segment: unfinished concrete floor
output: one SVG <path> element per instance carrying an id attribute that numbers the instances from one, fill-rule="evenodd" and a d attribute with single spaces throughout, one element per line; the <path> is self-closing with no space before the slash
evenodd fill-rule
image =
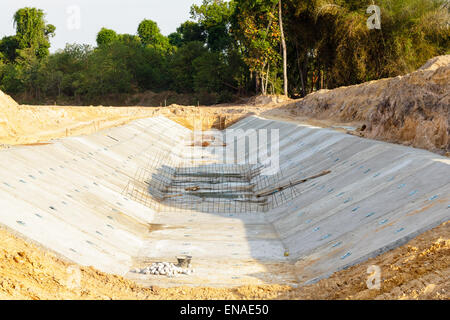
<path id="1" fill-rule="evenodd" d="M 138 120 L 121 127 L 105 130 L 92 135 L 58 140 L 48 145 L 14 147 L 0 152 L 0 223 L 68 259 L 82 265 L 91 265 L 105 272 L 121 274 L 145 284 L 211 286 L 229 286 L 260 283 L 301 284 L 313 282 L 334 272 L 395 247 L 450 218 L 450 160 L 429 152 L 360 138 L 329 130 L 251 117 L 234 124 L 231 129 L 279 129 L 279 157 L 282 175 L 274 182 L 283 184 L 296 179 L 309 177 L 329 169 L 331 173 L 297 186 L 295 197 L 264 212 L 243 212 L 235 210 L 224 212 L 178 208 L 163 203 L 157 209 L 140 198 L 127 195 L 127 188 L 155 157 L 165 153 L 175 154 L 179 159 L 193 150 L 201 156 L 189 159 L 199 165 L 214 161 L 214 157 L 206 158 L 211 148 L 190 146 L 191 131 L 163 117 Z M 159 261 L 174 261 L 177 255 L 193 255 L 194 275 L 172 278 L 131 273 L 131 269 Z M 242 157 L 256 151 L 250 147 Z"/>

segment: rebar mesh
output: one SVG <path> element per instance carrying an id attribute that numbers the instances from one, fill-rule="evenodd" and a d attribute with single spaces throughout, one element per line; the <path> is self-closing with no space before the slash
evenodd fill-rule
<path id="1" fill-rule="evenodd" d="M 296 197 L 299 193 L 295 186 L 278 192 L 276 189 L 282 184 L 289 183 L 280 170 L 276 175 L 263 175 L 264 166 L 260 164 L 208 164 L 192 165 L 192 161 L 183 160 L 169 152 L 162 152 L 150 157 L 147 166 L 138 169 L 134 178 L 129 181 L 124 191 L 124 195 L 158 212 L 165 211 L 196 211 L 214 213 L 231 213 L 264 212 L 279 206 Z M 274 193 L 268 196 L 260 197 L 257 195 L 272 189 Z"/>
<path id="2" fill-rule="evenodd" d="M 284 176 L 280 169 L 276 174 L 267 175 L 265 166 L 261 164 L 236 163 L 240 161 L 249 162 L 250 155 L 257 151 L 248 144 L 246 150 L 237 157 L 233 157 L 234 147 L 226 145 L 223 131 L 213 131 L 205 132 L 201 131 L 202 126 L 193 119 L 194 127 L 200 127 L 193 130 L 191 136 L 180 142 L 170 150 L 161 150 L 156 154 L 148 155 L 147 166 L 139 168 L 124 190 L 124 195 L 158 212 L 171 211 L 197 211 L 213 213 L 230 213 L 265 212 L 274 208 L 280 206 L 298 196 L 297 186 L 287 187 L 292 182 Z M 246 139 L 245 135 L 235 138 L 242 142 Z"/>

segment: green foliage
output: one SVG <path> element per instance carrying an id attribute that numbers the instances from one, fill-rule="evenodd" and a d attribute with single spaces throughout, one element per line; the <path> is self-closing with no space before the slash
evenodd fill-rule
<path id="1" fill-rule="evenodd" d="M 232 30 L 233 20 L 235 17 L 236 1 L 210 0 L 204 0 L 202 5 L 193 5 L 191 8 L 191 17 L 196 20 L 196 24 L 190 23 L 190 28 L 195 30 L 196 37 L 184 37 L 190 40 L 202 41 L 212 54 L 207 57 L 212 61 L 207 64 L 206 55 L 201 57 L 196 61 L 197 69 L 199 73 L 196 77 L 197 91 L 200 91 L 200 79 L 206 79 L 208 73 L 217 76 L 216 81 L 208 80 L 203 81 L 205 87 L 202 91 L 212 91 L 211 86 L 215 87 L 218 92 L 223 92 L 225 97 L 229 92 L 242 93 L 246 92 L 248 88 L 249 78 L 250 73 L 244 62 L 244 48 L 240 42 L 236 40 Z M 218 68 L 213 68 L 215 64 Z"/>
<path id="2" fill-rule="evenodd" d="M 46 67 L 47 73 L 49 77 L 48 95 L 55 96 L 65 95 L 68 96 L 76 96 L 80 93 L 80 89 L 82 86 L 82 81 L 83 75 L 87 70 L 88 65 L 87 61 L 93 51 L 92 47 L 85 45 L 67 45 L 65 49 L 54 54 L 49 57 Z"/>
<path id="3" fill-rule="evenodd" d="M 127 60 L 130 55 L 128 47 L 118 42 L 114 42 L 100 47 L 89 55 L 87 62 L 87 67 L 81 78 L 81 85 L 79 89 L 79 94 L 91 97 L 99 95 L 104 95 L 114 93 L 128 93 L 132 92 L 132 75 L 130 71 L 127 67 Z"/>
<path id="4" fill-rule="evenodd" d="M 138 34 L 141 40 L 144 45 L 154 45 L 159 44 L 162 40 L 163 35 L 161 35 L 159 27 L 158 28 L 157 23 L 151 20 L 143 20 L 139 25 L 138 30 Z"/>
<path id="5" fill-rule="evenodd" d="M 147 46 L 148 47 L 137 46 L 133 47 L 129 47 L 129 58 L 127 66 L 127 69 L 132 72 L 134 85 L 138 90 L 150 90 L 157 91 L 167 89 L 169 85 L 169 74 L 168 59 L 164 51 L 159 50 L 158 48 Z"/>
<path id="6" fill-rule="evenodd" d="M 227 49 L 230 47 L 233 40 L 230 32 L 231 18 L 234 12 L 234 1 L 214 0 L 203 0 L 203 4 L 201 6 L 193 5 L 191 8 L 191 14 L 192 18 L 197 20 L 199 28 L 205 32 L 207 45 L 211 50 L 219 52 Z"/>
<path id="7" fill-rule="evenodd" d="M 183 42 L 182 36 L 179 32 L 170 33 L 168 37 L 170 45 L 175 46 L 173 47 L 178 47 L 182 46 Z"/>
<path id="8" fill-rule="evenodd" d="M 0 53 L 2 54 L 3 60 L 7 63 L 12 63 L 16 60 L 17 56 L 17 49 L 19 49 L 19 41 L 17 37 L 15 36 L 5 36 L 0 42 Z"/>
<path id="9" fill-rule="evenodd" d="M 17 34 L 0 39 L 0 89 L 14 95 L 21 95 L 30 101 L 38 102 L 67 98 L 88 104 L 113 94 L 132 94 L 148 90 L 155 91 L 174 90 L 180 93 L 190 94 L 197 100 L 213 103 L 228 101 L 235 94 L 281 93 L 283 89 L 278 0 L 204 0 L 202 4 L 191 6 L 192 21 L 185 22 L 173 33 L 166 37 L 162 35 L 156 23 L 146 19 L 138 25 L 137 35 L 123 34 L 104 28 L 97 34 L 97 48 L 84 45 L 68 45 L 65 49 L 49 55 L 49 40 L 55 31 L 54 25 L 46 24 L 42 10 L 31 8 L 21 9 L 14 15 Z M 432 56 L 450 53 L 449 9 L 444 0 L 380 0 L 375 3 L 381 7 L 381 30 L 369 30 L 366 25 L 368 0 L 282 0 L 283 19 L 288 53 L 289 90 L 291 95 L 304 95 L 321 88 L 332 88 L 406 73 L 416 69 Z"/>
<path id="10" fill-rule="evenodd" d="M 219 53 L 215 52 L 205 52 L 204 54 L 198 57 L 192 61 L 192 66 L 194 70 L 193 82 L 194 86 L 194 90 L 198 92 L 204 91 L 209 92 L 218 92 L 223 89 L 223 81 L 222 77 L 226 68 L 226 64 Z"/>
<path id="11" fill-rule="evenodd" d="M 438 0 L 407 0 L 400 2 L 392 0 L 382 0 L 382 19 L 383 33 L 385 38 L 387 55 L 386 63 L 383 69 L 383 74 L 394 75 L 410 72 L 416 69 L 432 56 L 444 54 L 450 45 L 450 32 L 449 25 L 450 17 L 449 8 L 444 7 L 446 1 Z"/>
<path id="12" fill-rule="evenodd" d="M 0 51 L 3 62 L 7 63 L 0 68 L 0 88 L 8 93 L 15 94 L 25 92 L 34 97 L 39 99 L 45 88 L 47 82 L 46 75 L 44 71 L 45 61 L 49 54 L 49 49 L 50 45 L 49 38 L 53 36 L 56 28 L 52 25 L 45 23 L 43 10 L 33 8 L 24 8 L 17 11 L 13 17 L 16 30 L 16 35 L 3 38 L 0 43 Z"/>
<path id="13" fill-rule="evenodd" d="M 276 81 L 270 78 L 274 70 L 279 68 L 280 54 L 279 48 L 281 36 L 278 18 L 278 12 L 276 8 L 277 1 L 271 0 L 261 0 L 253 2 L 249 2 L 244 0 L 236 0 L 236 9 L 233 19 L 233 28 L 235 37 L 243 45 L 245 54 L 244 59 L 251 72 L 257 73 L 257 80 L 260 80 L 261 86 L 261 92 L 266 93 L 268 83 Z"/>
<path id="14" fill-rule="evenodd" d="M 194 80 L 194 88 L 195 92 L 201 92 L 205 91 L 209 93 L 220 92 L 220 93 L 231 92 L 236 89 L 237 83 L 235 76 L 235 72 L 230 67 L 228 63 L 228 57 L 218 52 L 207 52 L 193 60 L 192 64 L 194 71 L 193 82 Z"/>
<path id="15" fill-rule="evenodd" d="M 140 45 L 141 45 L 141 38 L 135 35 L 125 34 L 120 34 L 118 37 L 118 41 L 119 41 L 127 45 L 133 46 Z"/>
<path id="16" fill-rule="evenodd" d="M 195 41 L 202 42 L 206 42 L 206 37 L 205 32 L 202 26 L 195 22 L 190 21 L 186 21 L 177 28 L 177 32 L 173 33 L 169 36 L 170 43 L 175 46 L 180 47 L 184 44 Z"/>
<path id="17" fill-rule="evenodd" d="M 56 28 L 52 25 L 46 25 L 44 18 L 44 13 L 42 10 L 34 8 L 24 8 L 17 11 L 14 16 L 14 21 L 16 28 L 16 35 L 18 43 L 18 49 L 21 50 L 31 49 L 36 57 L 41 59 L 48 56 L 50 44 L 49 37 L 53 36 Z"/>
<path id="18" fill-rule="evenodd" d="M 3 66 L 0 70 L 0 88 L 1 90 L 10 94 L 17 94 L 23 92 L 25 88 L 24 87 L 22 79 L 22 74 L 21 69 L 19 66 L 12 64 L 8 64 Z"/>
<path id="19" fill-rule="evenodd" d="M 173 89 L 180 93 L 193 92 L 194 90 L 194 78 L 195 68 L 192 62 L 197 58 L 208 52 L 207 48 L 200 42 L 190 42 L 180 48 L 173 56 L 171 60 L 171 75 L 173 83 L 172 88 Z"/>
<path id="20" fill-rule="evenodd" d="M 168 38 L 162 35 L 158 26 L 156 22 L 146 19 L 141 22 L 138 27 L 138 34 L 143 45 L 152 47 L 170 54 L 174 49 L 171 44 Z"/>
<path id="21" fill-rule="evenodd" d="M 100 47 L 106 45 L 108 45 L 112 43 L 117 41 L 119 38 L 119 37 L 115 31 L 110 29 L 104 28 L 102 28 L 97 35 L 96 41 L 98 46 Z"/>
<path id="22" fill-rule="evenodd" d="M 448 52 L 450 35 L 448 24 L 450 20 L 448 8 L 443 7 L 444 1 L 436 0 L 382 0 L 375 2 L 381 9 L 381 30 L 367 28 L 366 23 L 369 16 L 366 11 L 369 4 L 365 1 L 351 0 L 329 1 L 331 0 L 298 1 L 286 1 L 287 21 L 286 25 L 288 38 L 291 91 L 304 94 L 316 89 L 320 89 L 322 78 L 318 75 L 323 74 L 323 83 L 325 88 L 334 88 L 340 86 L 360 83 L 371 80 L 400 75 L 415 70 L 430 58 Z"/>

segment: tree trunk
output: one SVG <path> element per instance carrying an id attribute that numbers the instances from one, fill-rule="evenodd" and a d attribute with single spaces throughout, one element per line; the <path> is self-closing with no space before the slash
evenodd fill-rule
<path id="1" fill-rule="evenodd" d="M 283 66 L 284 86 L 284 95 L 288 97 L 288 87 L 287 66 L 287 51 L 285 38 L 284 33 L 282 15 L 282 5 L 281 0 L 279 0 L 279 19 L 280 25 L 281 39 L 283 51 Z"/>
<path id="2" fill-rule="evenodd" d="M 257 95 L 260 89 L 260 78 L 259 73 L 255 72 L 255 91 Z"/>
<path id="3" fill-rule="evenodd" d="M 261 71 L 260 72 L 260 76 L 259 74 L 260 79 L 261 93 L 262 95 L 266 95 L 265 89 L 266 85 L 265 87 L 264 69 Z"/>
<path id="4" fill-rule="evenodd" d="M 306 88 L 304 76 L 304 68 L 300 62 L 299 51 L 298 47 L 298 43 L 296 43 L 297 64 L 299 75 L 300 73 L 301 89 L 301 95 L 303 98 L 306 94 Z"/>
<path id="5" fill-rule="evenodd" d="M 303 75 L 303 70 L 300 70 L 301 83 L 302 87 L 302 91 L 301 96 L 304 97 L 306 96 L 306 92 L 305 83 Z"/>
<path id="6" fill-rule="evenodd" d="M 321 85 L 320 89 L 322 90 L 324 86 L 324 72 L 325 71 L 321 70 Z"/>
<path id="7" fill-rule="evenodd" d="M 269 81 L 270 69 L 270 62 L 268 65 L 266 77 L 265 84 L 265 94 L 267 94 L 267 90 Z"/>

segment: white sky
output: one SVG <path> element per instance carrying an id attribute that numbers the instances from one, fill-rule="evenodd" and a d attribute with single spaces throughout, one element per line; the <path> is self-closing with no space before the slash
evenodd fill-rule
<path id="1" fill-rule="evenodd" d="M 179 25 L 190 18 L 190 8 L 193 3 L 200 4 L 203 0 L 0 0 L 0 37 L 16 34 L 13 24 L 13 15 L 19 8 L 28 7 L 34 7 L 45 10 L 47 22 L 56 26 L 56 36 L 51 39 L 51 52 L 65 47 L 66 43 L 74 43 L 95 45 L 97 32 L 103 27 L 112 29 L 119 33 L 136 34 L 138 25 L 143 19 L 150 19 L 156 21 L 164 35 L 174 32 Z M 79 8 L 79 19 L 78 21 L 75 8 Z"/>

